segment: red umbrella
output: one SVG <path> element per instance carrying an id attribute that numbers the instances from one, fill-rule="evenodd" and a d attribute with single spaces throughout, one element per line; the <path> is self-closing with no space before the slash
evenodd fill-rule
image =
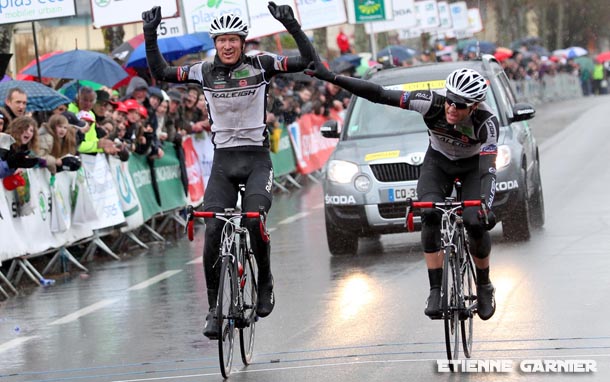
<path id="1" fill-rule="evenodd" d="M 144 43 L 144 34 L 139 34 L 134 37 L 126 41 L 118 47 L 113 50 L 110 54 L 111 58 L 118 60 L 122 63 L 127 62 L 127 60 L 136 47 Z"/>
<path id="2" fill-rule="evenodd" d="M 605 61 L 610 61 L 610 51 L 606 51 L 597 55 L 596 60 L 600 63 L 607 62 Z"/>
<path id="3" fill-rule="evenodd" d="M 498 47 L 494 53 L 494 57 L 499 61 L 503 61 L 513 56 L 513 50 L 510 49 L 505 47 Z"/>
<path id="4" fill-rule="evenodd" d="M 35 59 L 31 61 L 19 71 L 16 77 L 17 80 L 27 80 L 31 81 L 35 80 L 36 76 L 33 75 L 23 74 L 23 72 L 32 67 L 36 65 L 36 59 Z M 58 51 L 53 51 L 45 54 L 39 57 L 39 62 L 41 62 L 55 55 L 64 52 L 61 50 L 56 50 Z"/>

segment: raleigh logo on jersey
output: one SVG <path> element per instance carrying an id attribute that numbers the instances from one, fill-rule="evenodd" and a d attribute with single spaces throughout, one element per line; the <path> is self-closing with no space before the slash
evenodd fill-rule
<path id="1" fill-rule="evenodd" d="M 241 91 L 230 92 L 216 93 L 212 93 L 212 97 L 215 98 L 231 98 L 248 96 L 257 94 L 255 90 L 245 90 Z"/>

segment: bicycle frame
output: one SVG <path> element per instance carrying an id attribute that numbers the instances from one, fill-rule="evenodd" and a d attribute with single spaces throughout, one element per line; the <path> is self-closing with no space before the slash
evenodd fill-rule
<path id="1" fill-rule="evenodd" d="M 190 240 L 194 240 L 194 218 L 215 218 L 224 221 L 221 237 L 221 244 L 218 258 L 221 263 L 221 271 L 216 311 L 220 322 L 219 343 L 219 357 L 222 375 L 227 378 L 230 373 L 233 356 L 233 349 L 235 330 L 239 328 L 240 336 L 240 347 L 243 364 L 248 365 L 251 360 L 254 343 L 255 323 L 257 319 L 256 312 L 256 305 L 258 300 L 257 271 L 256 261 L 250 245 L 250 235 L 248 230 L 243 224 L 243 218 L 249 218 L 258 219 L 260 231 L 264 240 L 269 241 L 269 235 L 266 229 L 264 209 L 258 212 L 236 212 L 232 209 L 228 209 L 223 212 L 202 212 L 194 211 L 190 205 L 187 209 L 187 232 Z"/>
<path id="2" fill-rule="evenodd" d="M 441 211 L 441 252 L 444 256 L 443 263 L 443 278 L 441 291 L 442 303 L 442 319 L 444 320 L 447 357 L 450 360 L 459 358 L 460 331 L 462 335 L 461 344 L 466 358 L 470 358 L 472 349 L 473 317 L 476 310 L 476 296 L 474 290 L 476 279 L 472 257 L 470 253 L 468 241 L 462 216 L 463 209 L 467 207 L 480 207 L 487 220 L 487 210 L 483 198 L 476 200 L 457 201 L 451 197 L 447 197 L 444 202 L 415 202 L 407 199 L 407 230 L 412 231 L 414 226 L 412 209 L 433 208 Z M 461 196 L 460 183 L 455 181 L 458 198 Z M 452 363 L 449 368 L 453 371 Z"/>

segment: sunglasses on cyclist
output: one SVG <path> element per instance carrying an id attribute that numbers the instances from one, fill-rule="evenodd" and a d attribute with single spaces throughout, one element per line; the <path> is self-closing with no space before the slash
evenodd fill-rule
<path id="1" fill-rule="evenodd" d="M 459 110 L 464 110 L 474 105 L 474 102 L 463 102 L 465 101 L 461 99 L 457 99 L 460 97 L 455 96 L 451 93 L 447 91 L 446 100 L 447 105 L 451 106 Z"/>

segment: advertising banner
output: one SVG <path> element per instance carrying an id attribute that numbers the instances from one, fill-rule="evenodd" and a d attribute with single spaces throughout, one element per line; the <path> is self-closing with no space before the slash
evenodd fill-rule
<path id="1" fill-rule="evenodd" d="M 417 22 L 415 15 L 415 7 L 414 0 L 392 0 L 393 10 L 393 20 L 383 21 L 378 21 L 365 24 L 365 30 L 367 34 L 406 29 L 412 28 L 416 26 Z"/>
<path id="2" fill-rule="evenodd" d="M 347 18 L 344 0 L 315 0 L 301 1 L 303 0 L 297 2 L 297 8 L 303 30 L 310 30 L 333 25 L 343 24 L 347 22 Z M 393 0 L 397 2 L 401 0 Z"/>
<path id="3" fill-rule="evenodd" d="M 94 28 L 101 28 L 107 26 L 127 24 L 131 23 L 142 22 L 142 12 L 149 10 L 154 6 L 161 6 L 162 12 L 162 17 L 166 18 L 179 16 L 179 8 L 177 0 L 157 0 L 153 1 L 131 0 L 90 0 L 93 23 Z M 46 2 L 50 4 L 50 0 Z M 61 2 L 56 0 L 56 3 Z"/>
<path id="4" fill-rule="evenodd" d="M 290 140 L 290 136 L 287 129 L 283 125 L 280 127 L 281 133 L 278 151 L 275 153 L 271 153 L 271 158 L 274 170 L 274 176 L 277 178 L 294 172 L 296 169 L 295 153 Z"/>
<path id="5" fill-rule="evenodd" d="M 213 19 L 223 14 L 230 13 L 234 13 L 248 21 L 248 10 L 246 0 L 232 0 L 230 1 L 216 0 L 203 1 L 199 0 L 182 0 L 185 22 L 188 33 L 203 32 L 207 32 Z M 263 4 L 266 11 L 266 2 L 261 1 L 259 6 Z"/>
<path id="6" fill-rule="evenodd" d="M 203 178 L 204 185 L 207 185 L 211 172 L 213 162 L 214 152 L 214 147 L 211 138 L 210 134 L 206 133 L 199 133 L 191 136 L 192 142 L 193 147 L 196 152 L 201 167 Z"/>
<path id="7" fill-rule="evenodd" d="M 347 10 L 349 23 L 353 24 L 389 20 L 393 18 L 392 0 L 347 0 Z"/>
<path id="8" fill-rule="evenodd" d="M 152 185 L 150 168 L 148 164 L 145 156 L 132 154 L 128 161 L 128 169 L 131 176 L 140 205 L 142 209 L 142 217 L 144 221 L 147 221 L 154 215 L 162 211 L 156 200 Z"/>
<path id="9" fill-rule="evenodd" d="M 338 139 L 332 139 L 323 137 L 320 132 L 320 127 L 328 118 L 323 116 L 312 114 L 304 114 L 295 122 L 288 127 L 290 135 L 297 159 L 297 168 L 300 173 L 305 174 L 311 173 L 322 168 L 332 153 L 337 143 Z"/>
<path id="10" fill-rule="evenodd" d="M 72 16 L 76 15 L 75 0 L 57 0 L 53 1 L 49 0 L 2 0 L 0 3 L 0 25 L 48 19 L 52 19 Z"/>
<path id="11" fill-rule="evenodd" d="M 165 154 L 161 159 L 155 159 L 153 163 L 160 196 L 161 196 L 161 211 L 167 211 L 186 206 L 186 196 L 181 177 L 180 164 L 173 144 L 169 143 L 165 143 L 162 148 Z"/>
<path id="12" fill-rule="evenodd" d="M 251 1 L 247 2 L 248 6 L 249 22 L 250 31 L 248 37 L 250 39 L 258 38 L 274 34 L 274 33 L 285 32 L 285 27 L 277 20 L 273 17 L 266 6 L 267 2 L 257 1 Z M 290 5 L 292 8 L 298 21 L 301 22 L 296 7 L 295 0 L 277 0 L 274 2 L 278 5 Z"/>
<path id="13" fill-rule="evenodd" d="M 134 229 L 142 225 L 144 221 L 142 214 L 142 209 L 139 202 L 134 184 L 129 172 L 129 167 L 128 162 L 123 162 L 113 156 L 109 156 L 108 159 L 110 169 L 116 188 L 118 192 L 120 205 L 127 223 L 128 230 Z"/>
<path id="14" fill-rule="evenodd" d="M 204 192 L 203 169 L 193 145 L 193 141 L 192 137 L 188 136 L 183 139 L 182 144 L 185 156 L 186 167 L 187 169 L 189 190 L 188 191 L 188 203 L 197 206 L 203 202 Z"/>
<path id="15" fill-rule="evenodd" d="M 92 223 L 91 229 L 95 230 L 103 228 L 110 227 L 123 223 L 125 220 L 120 203 L 118 195 L 107 160 L 103 154 L 95 155 L 81 155 L 82 166 L 84 169 L 89 193 L 98 219 Z"/>

